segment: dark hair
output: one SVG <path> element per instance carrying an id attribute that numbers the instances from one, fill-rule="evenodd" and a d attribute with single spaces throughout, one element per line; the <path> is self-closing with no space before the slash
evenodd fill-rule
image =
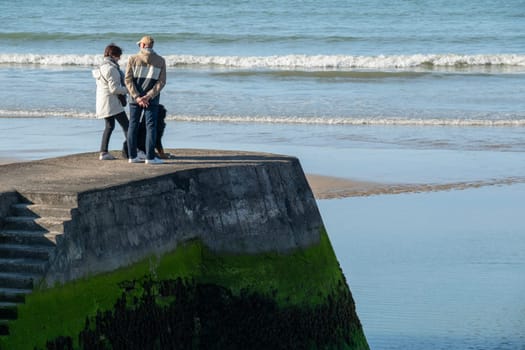
<path id="1" fill-rule="evenodd" d="M 114 56 L 116 57 L 120 57 L 122 54 L 122 49 L 118 46 L 112 43 L 105 48 L 104 55 L 104 57 Z"/>

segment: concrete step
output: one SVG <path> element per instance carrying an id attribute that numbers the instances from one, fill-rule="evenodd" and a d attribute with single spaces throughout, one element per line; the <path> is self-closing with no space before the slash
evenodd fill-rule
<path id="1" fill-rule="evenodd" d="M 9 302 L 0 302 L 0 319 L 3 320 L 12 320 L 17 319 L 18 315 L 17 310 L 19 309 L 17 308 L 18 304 L 17 303 Z"/>
<path id="2" fill-rule="evenodd" d="M 18 203 L 11 206 L 11 215 L 14 216 L 44 217 L 59 219 L 63 221 L 70 220 L 71 218 L 71 207 L 64 207 L 52 206 L 41 204 L 22 203 Z"/>
<path id="3" fill-rule="evenodd" d="M 14 273 L 0 272 L 0 288 L 5 288 L 28 289 L 32 289 L 35 284 L 38 283 L 41 278 L 41 275 L 30 274 L 22 273 Z"/>
<path id="4" fill-rule="evenodd" d="M 32 205 L 29 203 L 19 203 L 15 204 L 10 205 L 10 211 L 12 216 L 21 216 L 40 217 L 38 214 L 28 209 L 29 205 Z"/>
<path id="5" fill-rule="evenodd" d="M 55 218 L 45 217 L 41 218 L 37 218 L 29 216 L 9 216 L 3 218 L 4 224 L 3 229 L 6 230 L 37 230 L 35 231 L 43 230 L 59 232 L 63 232 L 63 228 L 64 220 Z"/>
<path id="6" fill-rule="evenodd" d="M 56 246 L 56 236 L 63 234 L 59 232 L 49 232 L 45 230 L 38 230 L 16 229 L 4 229 L 0 231 L 0 244 L 24 244 L 33 245 L 52 246 Z"/>
<path id="7" fill-rule="evenodd" d="M 10 288 L 0 288 L 0 302 L 5 302 L 24 303 L 25 301 L 25 297 L 26 295 L 31 293 L 32 289 Z"/>
<path id="8" fill-rule="evenodd" d="M 3 218 L 4 222 L 3 230 L 39 230 L 41 231 L 46 229 L 36 224 L 36 218 L 32 217 L 9 216 Z"/>
<path id="9" fill-rule="evenodd" d="M 47 266 L 47 261 L 43 260 L 22 258 L 10 258 L 12 259 L 2 257 L 0 260 L 0 272 L 15 273 L 44 274 L 46 270 Z"/>
<path id="10" fill-rule="evenodd" d="M 21 195 L 24 201 L 28 203 L 38 204 L 42 204 L 53 207 L 71 207 L 69 208 L 77 207 L 77 193 L 62 193 L 52 192 L 48 193 L 44 192 L 22 192 Z"/>
<path id="11" fill-rule="evenodd" d="M 47 261 L 50 255 L 54 248 L 54 246 L 28 245 L 18 244 L 0 244 L 0 257 L 5 258 L 24 258 L 44 260 Z"/>

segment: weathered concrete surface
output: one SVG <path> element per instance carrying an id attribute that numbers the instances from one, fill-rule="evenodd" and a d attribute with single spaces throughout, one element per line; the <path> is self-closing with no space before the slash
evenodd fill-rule
<path id="1" fill-rule="evenodd" d="M 0 201 L 11 202 L 14 191 L 35 203 L 71 207 L 71 220 L 64 223 L 64 235 L 58 236 L 55 252 L 51 258 L 45 281 L 50 285 L 75 279 L 128 265 L 149 256 L 173 250 L 180 243 L 197 237 L 214 251 L 240 253 L 283 252 L 318 243 L 322 221 L 314 199 L 298 160 L 292 157 L 269 154 L 227 151 L 177 149 L 170 151 L 176 156 L 162 165 L 128 164 L 126 160 L 98 161 L 96 152 L 0 166 Z M 5 210 L 6 204 L 0 204 L 0 216 Z"/>

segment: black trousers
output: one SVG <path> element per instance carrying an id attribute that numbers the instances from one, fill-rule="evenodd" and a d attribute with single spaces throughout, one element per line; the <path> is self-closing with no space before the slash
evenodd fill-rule
<path id="1" fill-rule="evenodd" d="M 105 128 L 103 133 L 101 145 L 100 152 L 108 152 L 108 148 L 110 139 L 113 131 L 115 127 L 115 119 L 119 123 L 123 130 L 126 139 L 123 144 L 122 154 L 126 158 L 128 158 L 127 133 L 129 125 L 129 121 L 127 116 L 125 112 L 118 113 L 120 114 L 104 118 L 105 122 Z"/>

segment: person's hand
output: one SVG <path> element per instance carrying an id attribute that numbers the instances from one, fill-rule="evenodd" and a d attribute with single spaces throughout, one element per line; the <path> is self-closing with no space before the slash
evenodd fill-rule
<path id="1" fill-rule="evenodd" d="M 143 100 L 144 107 L 148 107 L 149 106 L 150 98 L 148 95 L 146 95 L 142 97 L 142 102 Z"/>
<path id="2" fill-rule="evenodd" d="M 147 108 L 149 105 L 149 98 L 146 94 L 146 96 L 138 97 L 136 99 L 137 104 L 141 107 L 143 108 Z"/>

